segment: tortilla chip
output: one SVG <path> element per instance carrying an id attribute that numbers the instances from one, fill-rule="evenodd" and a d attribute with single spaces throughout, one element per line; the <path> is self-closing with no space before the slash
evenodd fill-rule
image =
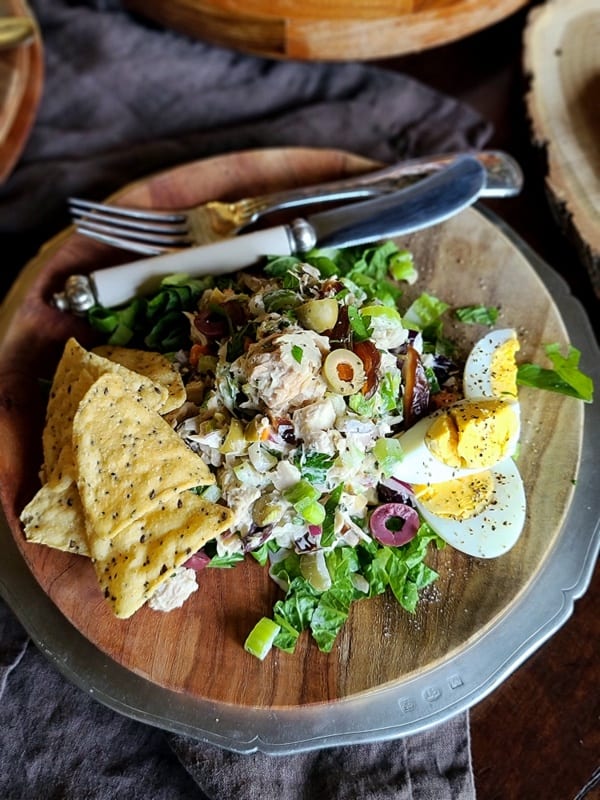
<path id="1" fill-rule="evenodd" d="M 188 558 L 210 540 L 229 527 L 233 513 L 226 507 L 210 503 L 188 489 L 211 484 L 216 480 L 201 458 L 188 448 L 161 414 L 179 407 L 186 397 L 181 378 L 166 359 L 139 350 L 121 358 L 123 348 L 103 348 L 91 354 L 71 338 L 66 346 L 52 385 L 44 434 L 44 484 L 20 515 L 27 540 L 69 552 L 92 556 L 100 584 L 117 617 L 130 617 Z"/>
<path id="2" fill-rule="evenodd" d="M 186 391 L 180 374 L 168 358 L 159 353 L 133 349 L 119 346 L 104 345 L 93 348 L 92 352 L 147 377 L 157 385 L 164 387 L 167 391 L 167 397 L 160 410 L 160 414 L 165 414 L 180 407 L 186 401 Z"/>
<path id="3" fill-rule="evenodd" d="M 44 461 L 43 470 L 47 482 L 54 483 L 60 483 L 62 479 L 62 468 L 65 463 L 65 448 L 71 448 L 72 422 L 80 402 L 94 382 L 94 378 L 88 370 L 83 368 L 76 374 L 67 374 L 71 371 L 61 360 L 54 380 L 48 402 L 45 425 L 42 436 Z"/>
<path id="4" fill-rule="evenodd" d="M 232 517 L 231 511 L 225 507 L 208 502 L 192 492 L 186 491 L 176 496 L 171 495 L 158 504 L 142 518 L 130 524 L 112 539 L 101 538 L 90 535 L 90 550 L 99 583 L 116 616 L 120 618 L 128 618 L 146 602 L 161 584 L 171 576 L 175 568 L 182 565 L 207 542 L 229 527 Z"/>
<path id="5" fill-rule="evenodd" d="M 20 518 L 23 524 L 26 538 L 30 541 L 68 552 L 89 556 L 89 550 L 85 532 L 85 520 L 80 499 L 75 482 L 71 480 L 55 486 L 43 485 L 22 512 Z"/>
<path id="6" fill-rule="evenodd" d="M 44 473 L 47 481 L 61 480 L 57 475 L 58 459 L 65 445 L 70 445 L 72 434 L 72 421 L 82 399 L 97 378 L 106 373 L 115 373 L 120 375 L 125 383 L 128 391 L 140 395 L 149 408 L 156 409 L 161 408 L 167 399 L 167 387 L 156 385 L 152 380 L 108 359 L 86 350 L 72 337 L 67 342 L 53 379 L 46 414 L 46 422 L 43 435 Z"/>
<path id="7" fill-rule="evenodd" d="M 214 476 L 198 455 L 192 452 L 163 418 L 147 407 L 141 394 L 135 395 L 130 392 L 119 375 L 106 373 L 94 383 L 81 402 L 73 422 L 73 449 L 78 487 L 86 517 L 88 538 L 92 530 L 97 537 L 112 538 L 134 521 L 144 517 L 156 508 L 157 503 L 193 487 L 215 483 Z"/>

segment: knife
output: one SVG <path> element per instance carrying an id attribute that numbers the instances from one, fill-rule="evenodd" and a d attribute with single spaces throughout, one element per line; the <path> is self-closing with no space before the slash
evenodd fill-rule
<path id="1" fill-rule="evenodd" d="M 373 199 L 295 219 L 289 223 L 174 253 L 160 255 L 94 271 L 89 275 L 72 275 L 67 280 L 63 291 L 54 295 L 54 303 L 60 310 L 83 314 L 96 303 L 108 308 L 122 305 L 138 295 L 147 294 L 156 289 L 165 276 L 176 273 L 184 273 L 192 277 L 230 273 L 255 264 L 266 255 L 283 256 L 307 253 L 315 247 L 327 249 L 355 246 L 410 233 L 442 222 L 474 203 L 485 186 L 486 176 L 484 167 L 473 157 L 465 156 L 444 169 L 404 189 Z"/>

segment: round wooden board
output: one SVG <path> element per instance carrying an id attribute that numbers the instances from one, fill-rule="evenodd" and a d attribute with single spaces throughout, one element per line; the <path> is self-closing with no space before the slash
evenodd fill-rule
<path id="1" fill-rule="evenodd" d="M 125 0 L 126 7 L 167 27 L 210 42 L 266 57 L 308 60 L 348 60 L 349 54 L 353 60 L 367 60 L 417 52 L 462 38 L 497 22 L 526 5 L 527 0 L 490 0 L 484 3 L 474 0 L 355 0 L 334 0 L 299 2 L 286 0 Z"/>
<path id="2" fill-rule="evenodd" d="M 35 118 L 43 87 L 43 51 L 41 37 L 37 29 L 32 41 L 17 47 L 0 51 L 0 184 L 10 175 L 25 145 Z M 33 17 L 31 10 L 23 0 L 0 0 L 0 16 L 24 16 Z"/>
<path id="3" fill-rule="evenodd" d="M 596 295 L 600 298 L 600 149 L 600 6 L 596 0 L 552 0 L 530 12 L 524 34 L 524 70 L 530 81 L 526 101 L 534 144 L 544 151 L 547 172 L 546 181 L 550 202 L 561 229 L 574 243 L 589 273 Z"/>
<path id="4" fill-rule="evenodd" d="M 430 564 L 440 571 L 440 580 L 426 592 L 415 616 L 408 615 L 387 597 L 357 603 L 332 652 L 326 656 L 305 636 L 292 656 L 274 650 L 263 663 L 243 651 L 244 638 L 260 615 L 268 614 L 280 591 L 257 564 L 249 563 L 230 570 L 205 570 L 200 577 L 200 589 L 181 609 L 165 615 L 144 608 L 128 621 L 114 619 L 98 588 L 90 562 L 83 558 L 25 542 L 17 516 L 38 485 L 44 403 L 37 379 L 50 378 L 67 336 L 73 333 L 87 347 L 94 341 L 84 322 L 54 309 L 47 301 L 70 274 L 129 260 L 131 256 L 90 241 L 68 229 L 50 242 L 24 270 L 0 311 L 0 491 L 5 514 L 26 562 L 48 596 L 82 634 L 121 665 L 159 685 L 203 699 L 256 708 L 283 708 L 328 703 L 407 679 L 455 656 L 507 613 L 549 556 L 570 503 L 579 460 L 583 425 L 582 403 L 562 396 L 530 390 L 521 391 L 523 430 L 520 466 L 528 498 L 527 524 L 520 541 L 506 556 L 489 562 L 470 558 L 448 548 L 431 557 Z M 409 236 L 403 243 L 413 250 L 422 277 L 410 293 L 425 289 L 454 305 L 486 303 L 501 307 L 498 326 L 515 326 L 522 340 L 521 360 L 543 360 L 543 342 L 567 342 L 567 334 L 552 298 L 521 252 L 484 216 L 472 208 L 441 226 Z M 376 166 L 366 160 L 339 151 L 292 149 L 236 153 L 186 165 L 133 184 L 118 195 L 122 203 L 159 207 L 173 207 L 337 178 Z M 463 325 L 447 333 L 460 336 L 465 349 L 484 329 Z"/>

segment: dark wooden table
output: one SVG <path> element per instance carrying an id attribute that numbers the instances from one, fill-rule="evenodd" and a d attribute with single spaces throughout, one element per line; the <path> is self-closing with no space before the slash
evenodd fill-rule
<path id="1" fill-rule="evenodd" d="M 586 595 L 577 602 L 571 619 L 495 691 L 471 710 L 472 750 L 478 800 L 590 800 L 600 798 L 600 662 L 599 655 L 600 629 L 600 571 L 598 567 Z M 599 306 L 586 271 L 573 248 L 558 230 L 544 191 L 544 154 L 532 145 L 524 101 L 527 83 L 522 67 L 522 35 L 529 8 L 494 26 L 455 43 L 419 54 L 378 62 L 380 66 L 410 74 L 430 85 L 469 103 L 495 124 L 495 132 L 488 146 L 503 149 L 513 154 L 524 168 L 526 179 L 523 193 L 516 199 L 487 202 L 551 266 L 566 279 L 574 295 L 581 301 L 592 321 L 597 326 Z"/>
<path id="2" fill-rule="evenodd" d="M 600 569 L 596 569 L 595 577 L 584 597 L 576 603 L 574 613 L 567 623 L 496 690 L 471 710 L 472 749 L 478 800 L 590 800 L 600 797 L 600 720 L 598 643 L 600 639 L 600 616 L 597 611 L 600 594 Z M 526 79 L 522 71 L 522 35 L 528 8 L 491 28 L 454 43 L 419 54 L 377 62 L 381 67 L 411 74 L 431 86 L 470 103 L 495 125 L 495 132 L 488 146 L 503 149 L 513 154 L 525 169 L 526 179 L 524 190 L 517 199 L 487 202 L 546 261 L 563 276 L 594 322 L 598 319 L 598 303 L 585 270 L 572 247 L 557 228 L 545 196 L 543 156 L 532 144 L 524 106 Z"/>

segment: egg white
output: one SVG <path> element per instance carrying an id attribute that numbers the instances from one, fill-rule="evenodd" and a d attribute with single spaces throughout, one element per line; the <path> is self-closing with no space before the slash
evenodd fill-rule
<path id="1" fill-rule="evenodd" d="M 493 390 L 493 361 L 496 351 L 508 341 L 517 339 L 515 329 L 499 329 L 490 332 L 475 343 L 469 354 L 465 363 L 463 375 L 463 392 L 466 399 L 493 398 L 498 396 Z M 510 396 L 502 394 L 502 399 L 511 400 Z"/>
<path id="2" fill-rule="evenodd" d="M 432 453 L 425 441 L 425 437 L 428 430 L 435 418 L 445 413 L 446 409 L 439 409 L 416 423 L 408 430 L 397 437 L 402 449 L 402 459 L 394 466 L 393 477 L 408 483 L 426 484 L 443 482 L 464 476 L 475 474 L 483 470 L 480 466 L 473 468 L 463 468 L 447 465 Z M 503 455 L 503 459 L 512 455 L 516 452 L 520 431 L 520 416 L 518 404 L 514 403 L 510 407 L 516 418 L 515 432 Z"/>
<path id="3" fill-rule="evenodd" d="M 468 555 L 485 559 L 498 557 L 509 551 L 517 541 L 524 527 L 526 515 L 526 499 L 523 483 L 517 467 L 512 458 L 508 458 L 498 464 L 490 470 L 493 478 L 493 490 L 490 502 L 484 510 L 468 519 L 458 520 L 438 516 L 432 513 L 416 498 L 416 505 L 422 517 L 441 538 L 454 548 Z"/>

